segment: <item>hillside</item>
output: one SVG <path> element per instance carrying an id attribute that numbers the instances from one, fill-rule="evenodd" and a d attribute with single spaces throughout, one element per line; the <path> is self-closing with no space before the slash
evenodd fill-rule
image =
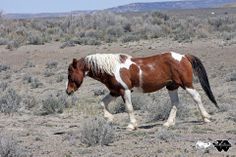
<path id="1" fill-rule="evenodd" d="M 171 10 L 192 9 L 211 8 L 215 8 L 227 6 L 231 6 L 236 4 L 236 0 L 195 0 L 185 1 L 181 0 L 183 1 L 163 2 L 159 2 L 139 3 L 134 3 L 126 5 L 110 8 L 104 10 L 118 13 L 133 12 L 140 12 L 158 10 Z M 73 14 L 73 15 L 77 15 L 85 13 L 91 13 L 99 11 L 103 11 L 101 10 L 93 10 L 81 11 L 77 10 L 79 11 L 64 12 L 58 13 L 39 13 L 33 14 L 29 13 L 27 14 L 13 13 L 9 14 L 5 14 L 4 17 L 14 19 L 20 19 L 39 18 L 43 18 L 60 17 L 67 16 Z"/>
<path id="2" fill-rule="evenodd" d="M 141 3 L 134 3 L 126 5 L 116 7 L 107 9 L 108 11 L 117 12 L 140 12 L 144 11 L 161 10 L 168 10 L 187 9 L 191 9 L 210 8 L 214 8 L 223 6 L 231 3 L 236 2 L 236 0 L 192 0 L 190 1 L 182 1 L 164 2 L 159 2 Z"/>

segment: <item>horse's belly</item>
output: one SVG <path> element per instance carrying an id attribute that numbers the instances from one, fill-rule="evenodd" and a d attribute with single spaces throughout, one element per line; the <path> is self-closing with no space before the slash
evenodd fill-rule
<path id="1" fill-rule="evenodd" d="M 143 88 L 143 93 L 149 93 L 157 91 L 163 88 L 163 86 L 164 88 L 166 84 L 161 84 L 157 85 L 145 86 L 143 86 L 142 90 Z"/>
<path id="2" fill-rule="evenodd" d="M 166 86 L 166 84 L 164 83 L 162 84 L 157 84 L 159 85 L 155 84 L 143 84 L 143 85 L 142 87 L 138 86 L 140 87 L 135 87 L 131 90 L 134 92 L 141 93 L 149 93 L 157 91 Z"/>

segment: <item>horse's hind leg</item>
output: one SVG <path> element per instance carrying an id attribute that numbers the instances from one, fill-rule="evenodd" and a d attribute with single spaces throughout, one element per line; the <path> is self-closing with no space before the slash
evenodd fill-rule
<path id="1" fill-rule="evenodd" d="M 172 106 L 172 108 L 169 115 L 167 122 L 166 121 L 163 125 L 166 127 L 169 127 L 175 125 L 175 121 L 177 110 L 178 105 L 179 105 L 178 90 L 176 89 L 174 90 L 168 90 L 168 94 L 169 94 Z"/>
<path id="2" fill-rule="evenodd" d="M 197 89 L 191 88 L 186 88 L 187 93 L 189 93 L 195 102 L 196 103 L 197 103 L 199 109 L 201 114 L 204 121 L 205 122 L 211 122 L 210 119 L 211 116 L 208 114 L 202 103 L 200 94 L 195 90 Z"/>
<path id="3" fill-rule="evenodd" d="M 113 95 L 107 94 L 102 100 L 100 103 L 103 108 L 104 112 L 104 117 L 110 122 L 112 122 L 114 118 L 114 117 L 108 110 L 108 105 L 111 101 L 116 99 L 116 97 L 111 96 Z"/>

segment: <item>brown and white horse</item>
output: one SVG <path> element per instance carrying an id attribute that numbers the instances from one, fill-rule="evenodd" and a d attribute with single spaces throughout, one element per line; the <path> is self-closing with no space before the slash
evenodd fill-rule
<path id="1" fill-rule="evenodd" d="M 125 54 L 97 54 L 89 55 L 78 60 L 73 58 L 73 62 L 69 65 L 68 72 L 68 82 L 66 92 L 69 95 L 76 91 L 81 85 L 85 76 L 88 76 L 103 83 L 111 92 L 103 98 L 101 102 L 104 111 L 104 115 L 109 121 L 113 121 L 114 116 L 108 111 L 108 104 L 117 97 L 121 96 L 125 103 L 126 108 L 130 118 L 130 122 L 127 129 L 132 130 L 137 129 L 137 122 L 135 118 L 131 98 L 131 92 L 136 90 L 145 93 L 154 92 L 164 87 L 167 88 L 170 98 L 172 106 L 167 122 L 164 123 L 164 126 L 168 127 L 175 124 L 175 119 L 179 101 L 177 90 L 180 87 L 186 90 L 194 100 L 198 106 L 204 122 L 210 122 L 210 116 L 205 109 L 202 103 L 200 95 L 193 86 L 193 73 L 197 75 L 202 87 L 209 98 L 215 105 L 218 109 L 217 103 L 212 93 L 204 66 L 197 57 L 188 54 L 184 55 L 173 52 L 169 52 L 161 54 L 142 58 L 134 58 Z"/>

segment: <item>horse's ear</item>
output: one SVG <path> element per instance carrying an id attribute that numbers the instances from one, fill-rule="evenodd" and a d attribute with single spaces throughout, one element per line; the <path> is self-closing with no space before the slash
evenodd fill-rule
<path id="1" fill-rule="evenodd" d="M 77 59 L 73 58 L 73 60 L 72 64 L 75 69 L 77 66 Z"/>

